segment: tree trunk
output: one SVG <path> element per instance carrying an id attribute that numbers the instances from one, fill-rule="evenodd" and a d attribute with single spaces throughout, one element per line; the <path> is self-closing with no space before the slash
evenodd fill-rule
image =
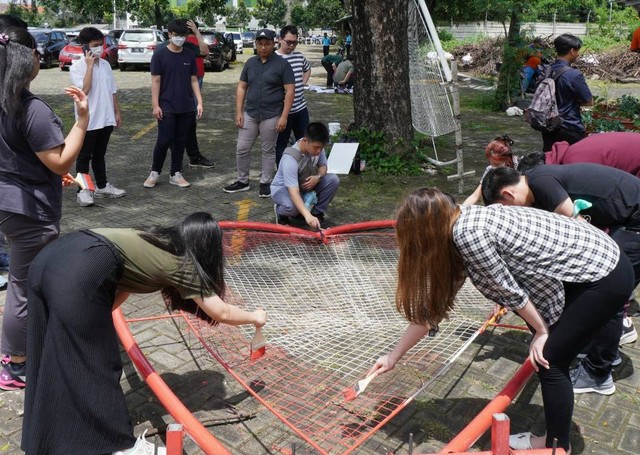
<path id="1" fill-rule="evenodd" d="M 158 30 L 162 30 L 163 22 L 163 18 L 162 11 L 160 5 L 160 0 L 156 0 L 154 3 L 154 9 L 155 23 L 156 25 Z"/>
<path id="2" fill-rule="evenodd" d="M 522 2 L 515 2 L 511 12 L 509 28 L 503 51 L 503 61 L 500 70 L 497 89 L 496 90 L 496 99 L 498 103 L 503 110 L 512 105 L 520 90 L 520 71 L 523 62 L 519 61 L 518 48 L 522 45 L 520 36 L 521 24 Z"/>
<path id="3" fill-rule="evenodd" d="M 391 144 L 399 143 L 409 147 L 413 138 L 413 130 L 411 116 L 408 51 L 408 0 L 360 0 L 352 2 L 353 26 L 352 34 L 353 40 L 352 49 L 354 56 L 355 74 L 354 109 L 356 126 L 376 130 L 384 131 Z M 396 151 L 401 153 L 407 150 L 397 146 Z"/>

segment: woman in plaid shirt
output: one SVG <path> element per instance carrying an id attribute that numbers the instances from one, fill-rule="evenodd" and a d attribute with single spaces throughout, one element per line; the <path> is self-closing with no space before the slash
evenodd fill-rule
<path id="1" fill-rule="evenodd" d="M 528 355 L 540 379 L 547 429 L 546 436 L 532 438 L 530 433 L 511 438 L 510 443 L 517 449 L 551 447 L 554 439 L 570 453 L 569 433 L 573 409 L 573 389 L 569 374 L 569 364 L 593 336 L 626 302 L 633 289 L 633 270 L 628 259 L 607 235 L 587 223 L 532 208 L 495 205 L 488 207 L 459 207 L 451 196 L 434 188 L 422 188 L 409 195 L 398 210 L 396 229 L 400 252 L 396 301 L 397 309 L 411 322 L 394 349 L 379 359 L 369 373 L 390 371 L 403 355 L 446 317 L 452 308 L 458 291 L 467 277 L 489 299 L 517 313 L 531 329 L 533 334 Z"/>

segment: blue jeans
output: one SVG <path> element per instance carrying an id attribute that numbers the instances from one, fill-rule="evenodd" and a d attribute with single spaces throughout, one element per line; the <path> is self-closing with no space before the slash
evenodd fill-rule
<path id="1" fill-rule="evenodd" d="M 298 112 L 289 114 L 286 128 L 278 134 L 275 151 L 276 155 L 276 166 L 278 166 L 283 154 L 289 143 L 291 132 L 293 131 L 296 140 L 301 139 L 304 135 L 309 122 L 309 117 L 308 110 L 306 107 Z"/>
<path id="2" fill-rule="evenodd" d="M 170 175 L 172 176 L 177 172 L 182 172 L 182 161 L 185 149 L 186 141 L 190 126 L 194 120 L 195 112 L 177 113 L 171 113 L 163 112 L 163 120 L 158 120 L 158 132 L 157 141 L 153 151 L 152 171 L 161 173 L 168 149 L 171 147 L 171 160 Z"/>

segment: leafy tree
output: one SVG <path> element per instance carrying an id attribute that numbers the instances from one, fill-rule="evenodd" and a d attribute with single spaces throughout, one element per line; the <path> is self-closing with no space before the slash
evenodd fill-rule
<path id="1" fill-rule="evenodd" d="M 290 14 L 290 19 L 292 24 L 297 26 L 301 34 L 310 28 L 311 21 L 309 17 L 307 9 L 303 5 L 299 4 L 296 4 L 292 6 Z"/>
<path id="2" fill-rule="evenodd" d="M 188 17 L 192 19 L 199 19 L 210 25 L 216 24 L 217 16 L 225 13 L 225 8 L 226 0 L 189 0 L 187 4 L 188 8 Z M 181 17 L 185 17 L 184 13 Z"/>
<path id="3" fill-rule="evenodd" d="M 279 28 L 285 25 L 285 19 L 287 11 L 287 5 L 284 0 L 257 0 L 256 6 L 253 11 L 253 15 L 258 20 L 260 27 L 264 27 L 271 25 Z"/>
<path id="4" fill-rule="evenodd" d="M 21 4 L 10 3 L 6 12 L 7 13 L 18 17 L 25 21 L 30 26 L 40 26 L 43 21 L 43 15 L 37 12 L 37 9 L 33 9 L 25 6 Z"/>
<path id="5" fill-rule="evenodd" d="M 339 0 L 308 0 L 308 1 L 306 10 L 310 28 L 335 28 L 335 21 L 346 15 L 346 13 L 341 1 Z"/>
<path id="6" fill-rule="evenodd" d="M 238 7 L 227 7 L 225 16 L 227 17 L 228 24 L 243 29 L 246 25 L 251 19 L 251 14 L 246 7 L 244 0 L 238 0 Z"/>

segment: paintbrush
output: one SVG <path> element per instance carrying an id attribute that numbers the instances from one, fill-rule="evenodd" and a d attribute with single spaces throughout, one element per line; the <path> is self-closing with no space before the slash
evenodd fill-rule
<path id="1" fill-rule="evenodd" d="M 250 360 L 256 360 L 260 358 L 265 355 L 266 349 L 266 341 L 261 331 L 261 327 L 257 327 L 255 334 L 251 342 L 251 346 Z"/>
<path id="2" fill-rule="evenodd" d="M 344 389 L 342 393 L 346 401 L 352 401 L 363 392 L 369 384 L 379 373 L 375 372 L 363 379 L 358 381 L 354 386 Z"/>
<path id="3" fill-rule="evenodd" d="M 86 174 L 78 173 L 75 178 L 71 174 L 67 174 L 62 177 L 64 182 L 68 184 L 76 184 L 83 190 L 95 191 L 96 187 L 90 175 Z"/>

